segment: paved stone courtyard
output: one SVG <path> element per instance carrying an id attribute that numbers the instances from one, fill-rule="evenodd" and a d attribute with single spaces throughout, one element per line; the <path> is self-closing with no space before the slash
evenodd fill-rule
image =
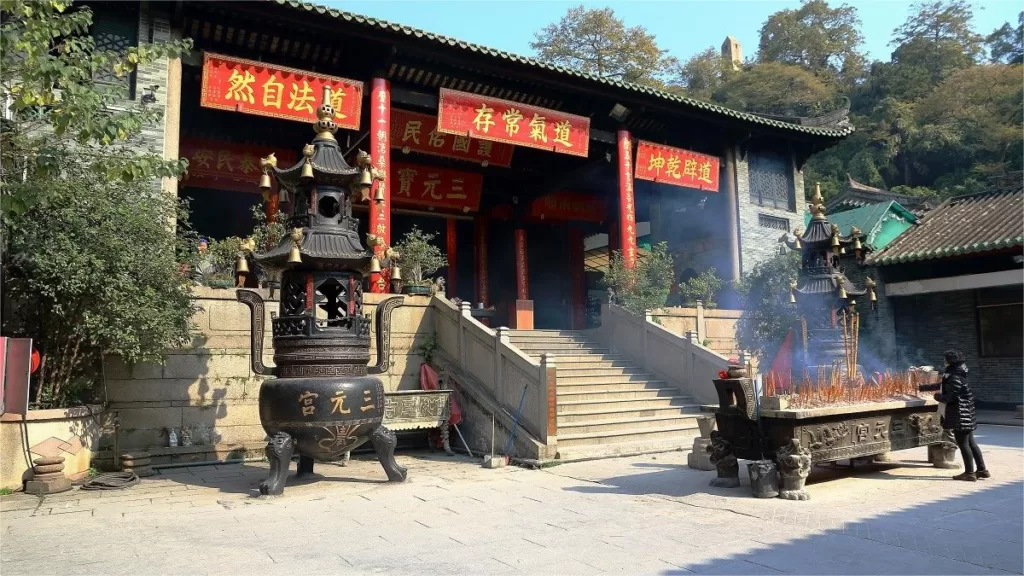
<path id="1" fill-rule="evenodd" d="M 708 488 L 713 473 L 687 469 L 684 452 L 567 464 L 542 470 L 511 468 L 487 470 L 467 458 L 407 452 L 398 459 L 411 470 L 409 482 L 390 486 L 375 459 L 354 459 L 348 467 L 318 464 L 319 482 L 292 483 L 283 497 L 267 500 L 254 498 L 265 464 L 253 464 L 169 469 L 131 489 L 98 493 L 76 491 L 44 499 L 18 494 L 0 498 L 0 571 L 4 574 L 247 574 L 286 573 L 491 574 L 774 574 L 1021 574 L 1024 570 L 1022 551 L 1024 472 L 1021 427 L 982 426 L 977 435 L 994 478 L 971 483 L 949 481 L 951 471 L 929 468 L 924 449 L 899 452 L 903 466 L 816 467 L 809 484 L 812 501 L 753 500 L 747 486 L 733 490 Z"/>

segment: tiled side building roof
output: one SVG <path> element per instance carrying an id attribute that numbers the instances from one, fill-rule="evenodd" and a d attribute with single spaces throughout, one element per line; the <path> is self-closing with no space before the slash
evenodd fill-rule
<path id="1" fill-rule="evenodd" d="M 720 105 L 701 101 L 653 88 L 609 78 L 605 78 L 541 61 L 534 58 L 522 56 L 411 27 L 297 0 L 267 0 L 277 4 L 306 12 L 329 16 L 338 20 L 392 34 L 425 39 L 441 45 L 497 59 L 505 63 L 521 64 L 541 70 L 600 84 L 637 94 L 643 94 L 694 109 L 705 111 L 711 114 L 769 127 L 826 138 L 842 138 L 854 132 L 853 125 L 837 126 L 809 126 L 731 109 Z"/>
<path id="2" fill-rule="evenodd" d="M 847 183 L 840 193 L 826 202 L 826 213 L 830 215 L 834 213 L 845 211 L 887 201 L 894 201 L 917 216 L 922 216 L 936 206 L 929 199 L 902 194 L 866 185 L 855 180 L 847 174 Z"/>
<path id="3" fill-rule="evenodd" d="M 868 262 L 882 266 L 910 262 L 987 253 L 1006 249 L 1024 247 L 1024 188 L 1013 191 L 987 192 L 955 197 L 947 200 L 926 215 L 917 226 L 908 230 L 898 237 L 883 250 L 869 258 Z"/>

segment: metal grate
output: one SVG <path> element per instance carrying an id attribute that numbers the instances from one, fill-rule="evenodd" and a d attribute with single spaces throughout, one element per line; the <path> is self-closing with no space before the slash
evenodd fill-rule
<path id="1" fill-rule="evenodd" d="M 130 48 L 137 46 L 139 23 L 138 13 L 121 8 L 94 10 L 91 34 L 97 50 L 113 52 L 124 55 Z M 125 98 L 134 99 L 135 85 L 135 72 L 119 78 L 112 69 L 95 70 L 94 79 L 98 84 L 107 86 L 118 92 Z"/>
<path id="2" fill-rule="evenodd" d="M 759 226 L 766 228 L 788 232 L 790 229 L 790 223 L 788 219 L 762 214 L 758 214 L 758 220 Z"/>
<path id="3" fill-rule="evenodd" d="M 749 160 L 749 174 L 750 202 L 762 206 L 794 211 L 796 206 L 794 200 L 795 192 L 792 167 L 785 156 L 771 151 L 752 151 L 748 154 Z"/>

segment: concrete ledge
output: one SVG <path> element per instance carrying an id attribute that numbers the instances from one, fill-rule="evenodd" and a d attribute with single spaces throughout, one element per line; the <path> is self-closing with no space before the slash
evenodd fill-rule
<path id="1" fill-rule="evenodd" d="M 978 410 L 976 414 L 976 419 L 978 424 L 1024 427 L 1024 420 L 1018 412 L 993 410 Z"/>

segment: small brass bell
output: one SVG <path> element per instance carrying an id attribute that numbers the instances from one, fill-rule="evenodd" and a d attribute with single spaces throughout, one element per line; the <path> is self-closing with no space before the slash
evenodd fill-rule
<path id="1" fill-rule="evenodd" d="M 307 161 L 303 165 L 301 172 L 301 179 L 313 179 L 313 171 L 311 162 L 307 158 Z"/>
<path id="2" fill-rule="evenodd" d="M 845 247 L 840 247 L 839 255 L 845 255 L 846 253 Z"/>
<path id="3" fill-rule="evenodd" d="M 279 191 L 278 199 L 279 203 L 286 203 L 290 201 L 288 191 L 282 187 Z"/>
<path id="4" fill-rule="evenodd" d="M 399 267 L 396 265 L 391 268 L 391 280 L 400 280 L 402 279 L 401 275 L 401 271 Z"/>
<path id="5" fill-rule="evenodd" d="M 264 172 L 260 177 L 259 188 L 265 190 L 269 190 L 272 186 L 270 177 L 268 173 Z"/>
<path id="6" fill-rule="evenodd" d="M 839 298 L 842 299 L 847 299 L 848 296 L 842 281 L 839 281 L 838 287 L 839 289 Z"/>
<path id="7" fill-rule="evenodd" d="M 244 255 L 238 255 L 236 262 L 235 269 L 236 273 L 248 273 L 249 269 L 247 264 L 247 260 Z"/>
<path id="8" fill-rule="evenodd" d="M 293 264 L 297 263 L 301 263 L 301 255 L 300 250 L 298 245 L 294 244 L 293 245 L 289 253 L 288 263 Z"/>
<path id="9" fill-rule="evenodd" d="M 803 247 L 802 246 L 801 239 L 799 234 L 797 234 L 796 237 L 794 245 L 794 249 L 799 250 Z"/>
<path id="10" fill-rule="evenodd" d="M 373 177 L 371 169 L 364 169 L 360 175 L 360 179 L 359 186 L 363 188 L 368 188 L 372 185 L 373 181 Z"/>
<path id="11" fill-rule="evenodd" d="M 379 204 L 384 202 L 385 198 L 383 192 L 383 185 L 378 186 L 374 196 L 374 201 Z"/>
<path id="12" fill-rule="evenodd" d="M 381 268 L 380 263 L 378 258 L 375 255 L 371 257 L 370 266 L 370 273 L 377 273 L 381 272 Z"/>
<path id="13" fill-rule="evenodd" d="M 791 282 L 790 287 L 789 300 L 790 304 L 796 304 L 795 289 L 796 291 L 797 286 L 796 282 Z"/>
<path id="14" fill-rule="evenodd" d="M 839 256 L 841 247 L 838 235 L 839 234 L 833 233 L 831 240 L 831 246 L 835 254 Z"/>

